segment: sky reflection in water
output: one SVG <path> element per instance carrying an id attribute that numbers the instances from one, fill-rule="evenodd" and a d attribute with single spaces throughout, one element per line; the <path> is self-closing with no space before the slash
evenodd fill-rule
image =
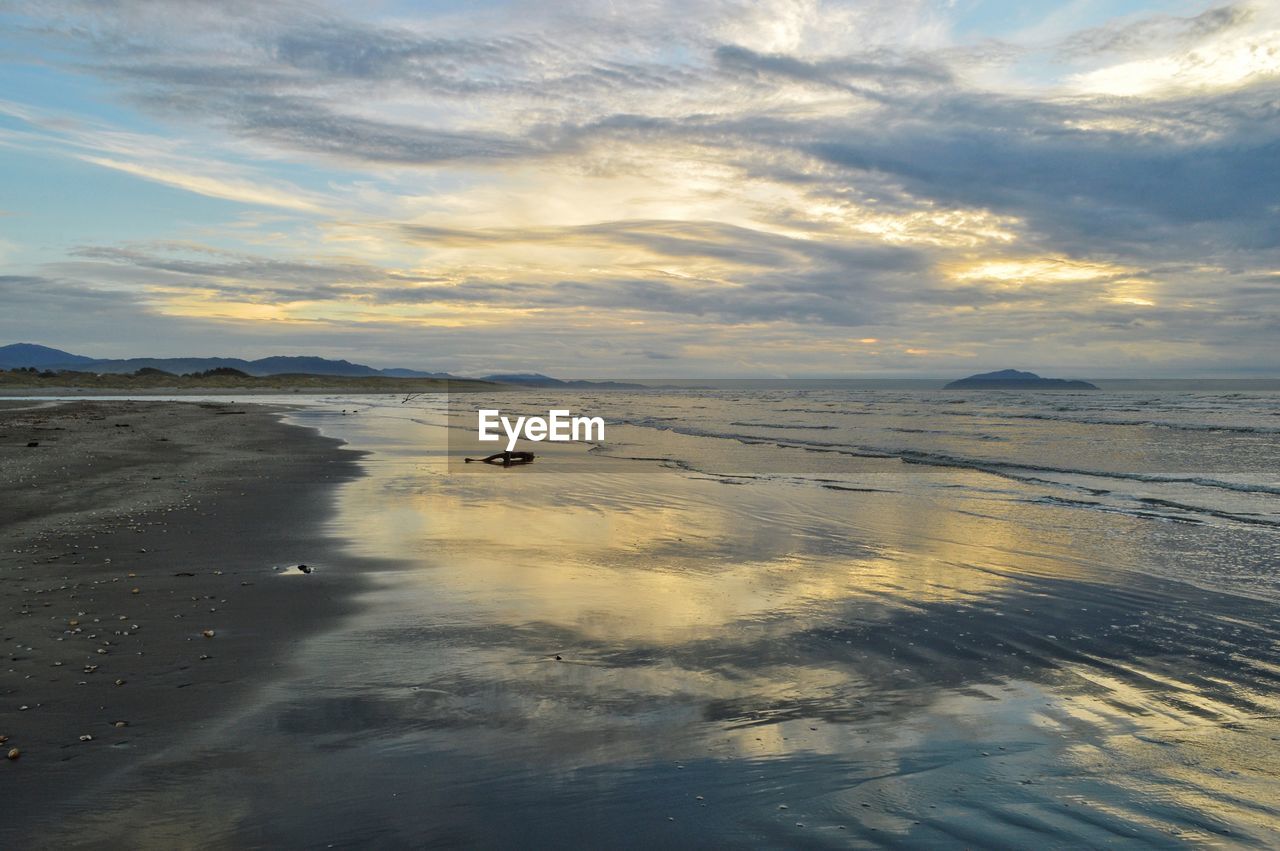
<path id="1" fill-rule="evenodd" d="M 354 417 L 313 409 L 296 418 L 373 451 L 366 477 L 341 488 L 334 530 L 380 566 L 361 615 L 300 647 L 292 678 L 268 689 L 245 716 L 163 767 L 217 763 L 199 795 L 228 806 L 201 808 L 181 786 L 155 793 L 223 841 L 500 845 L 886 845 L 1071 846 L 1142 842 L 1280 842 L 1280 777 L 1272 758 L 1280 732 L 1280 625 L 1274 604 L 1170 581 L 1210 559 L 1216 535 L 1262 568 L 1271 531 L 1208 528 L 1059 506 L 1030 498 L 1039 487 L 962 469 L 866 476 L 870 491 L 831 490 L 783 478 L 726 481 L 689 470 L 657 469 L 647 476 L 592 470 L 562 476 L 488 468 L 460 473 L 443 462 L 444 431 L 427 414 L 383 406 Z M 245 729 L 277 739 L 276 752 L 255 754 L 224 733 Z"/>

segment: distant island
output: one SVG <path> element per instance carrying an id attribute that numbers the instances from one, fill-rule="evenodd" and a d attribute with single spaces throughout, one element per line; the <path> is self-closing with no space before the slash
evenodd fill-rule
<path id="1" fill-rule="evenodd" d="M 566 380 L 553 378 L 539 373 L 519 373 L 517 374 L 495 374 L 483 376 L 481 380 L 489 382 L 535 388 L 588 389 L 596 390 L 621 389 L 631 390 L 636 389 L 653 389 L 651 385 L 612 381 Z"/>
<path id="2" fill-rule="evenodd" d="M 1006 369 L 987 373 L 978 374 L 947 383 L 943 389 L 990 389 L 1013 390 L 1044 389 L 1095 390 L 1100 389 L 1091 383 L 1079 380 L 1071 380 L 1052 378 L 1044 378 L 1033 373 L 1011 369 Z"/>

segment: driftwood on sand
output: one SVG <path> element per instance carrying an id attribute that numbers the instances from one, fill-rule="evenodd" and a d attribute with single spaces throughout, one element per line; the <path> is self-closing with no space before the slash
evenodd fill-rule
<path id="1" fill-rule="evenodd" d="M 478 462 L 499 465 L 506 467 L 533 462 L 535 457 L 533 453 L 521 451 L 504 451 L 479 459 L 465 458 L 466 463 Z"/>

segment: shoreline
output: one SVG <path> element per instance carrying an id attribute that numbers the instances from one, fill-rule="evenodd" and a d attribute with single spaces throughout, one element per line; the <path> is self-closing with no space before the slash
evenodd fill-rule
<path id="1" fill-rule="evenodd" d="M 75 798 L 233 713 L 249 694 L 287 668 L 290 645 L 331 625 L 354 608 L 352 599 L 362 586 L 349 556 L 339 556 L 340 542 L 324 531 L 337 484 L 360 477 L 359 452 L 306 427 L 284 423 L 280 407 L 194 402 L 72 402 L 36 407 L 0 400 L 0 487 L 7 496 L 0 508 L 0 651 L 0 734 L 4 753 L 16 747 L 21 755 L 4 763 L 7 817 L 0 836 L 33 841 L 73 812 Z M 308 575 L 295 569 L 302 562 L 313 567 Z"/>

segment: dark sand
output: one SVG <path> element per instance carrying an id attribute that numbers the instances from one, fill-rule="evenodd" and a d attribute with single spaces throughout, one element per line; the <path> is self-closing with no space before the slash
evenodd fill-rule
<path id="1" fill-rule="evenodd" d="M 235 708 L 248 693 L 286 667 L 291 645 L 346 610 L 354 578 L 338 568 L 321 526 L 335 483 L 358 476 L 357 453 L 308 429 L 283 424 L 269 408 L 231 405 L 163 402 L 55 402 L 0 402 L 0 635 L 0 736 L 6 737 L 0 755 L 19 749 L 17 760 L 0 759 L 0 848 L 30 847 L 77 809 L 77 795 L 117 773 L 131 770 Z M 283 575 L 277 568 L 314 564 L 314 573 Z"/>

